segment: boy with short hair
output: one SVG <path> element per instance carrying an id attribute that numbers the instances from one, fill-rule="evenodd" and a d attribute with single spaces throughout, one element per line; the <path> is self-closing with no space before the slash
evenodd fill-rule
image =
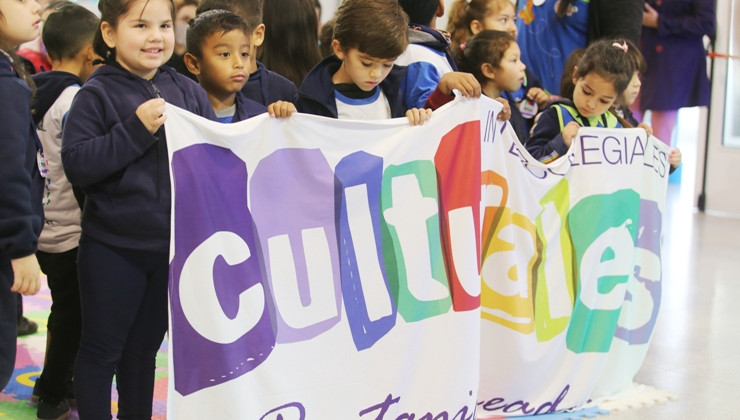
<path id="1" fill-rule="evenodd" d="M 431 110 L 407 107 L 403 94 L 402 82 L 407 68 L 394 65 L 395 60 L 404 52 L 408 44 L 408 18 L 395 0 L 346 0 L 337 11 L 332 44 L 334 55 L 324 59 L 311 70 L 300 87 L 296 103 L 297 111 L 341 119 L 383 119 L 407 116 L 412 125 L 420 124 L 431 116 Z"/>
<path id="2" fill-rule="evenodd" d="M 72 372 L 81 337 L 81 320 L 79 287 L 76 264 L 78 244 L 81 232 L 81 215 L 80 206 L 71 186 L 64 173 L 61 160 L 61 141 L 64 122 L 73 99 L 82 84 L 95 68 L 97 57 L 93 51 L 92 42 L 100 22 L 95 14 L 84 7 L 76 4 L 69 4 L 61 7 L 50 14 L 43 27 L 42 38 L 54 70 L 33 75 L 37 89 L 31 103 L 31 108 L 38 135 L 43 147 L 48 171 L 46 179 L 46 192 L 43 203 L 46 222 L 39 239 L 37 256 L 41 269 L 46 275 L 52 298 L 52 305 L 48 323 L 48 343 L 44 368 L 34 387 L 32 399 L 38 397 L 37 419 L 59 419 L 69 415 L 70 405 L 67 400 L 72 383 Z"/>
<path id="3" fill-rule="evenodd" d="M 199 82 L 206 92 L 220 122 L 226 123 L 237 122 L 265 112 L 266 106 L 247 97 L 242 90 L 247 82 L 249 74 L 251 43 L 250 32 L 245 21 L 234 13 L 224 10 L 210 10 L 199 14 L 192 21 L 187 33 L 187 52 L 184 58 L 189 71 L 196 76 Z"/>
<path id="4" fill-rule="evenodd" d="M 247 97 L 266 106 L 279 101 L 293 101 L 297 93 L 297 89 L 294 83 L 279 74 L 266 69 L 263 64 L 256 60 L 256 49 L 264 42 L 265 26 L 262 20 L 262 0 L 201 0 L 196 12 L 196 16 L 207 11 L 219 9 L 227 10 L 239 16 L 245 21 L 250 35 L 250 49 L 248 74 L 249 78 L 242 90 Z"/>

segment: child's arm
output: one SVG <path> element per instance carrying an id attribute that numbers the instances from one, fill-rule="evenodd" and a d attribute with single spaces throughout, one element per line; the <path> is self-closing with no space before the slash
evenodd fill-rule
<path id="1" fill-rule="evenodd" d="M 528 90 L 526 95 L 528 99 L 535 101 L 540 109 L 544 109 L 552 96 L 543 89 L 539 87 L 533 87 Z"/>
<path id="2" fill-rule="evenodd" d="M 295 106 L 292 102 L 284 101 L 277 101 L 267 106 L 268 113 L 271 117 L 278 118 L 286 118 L 291 116 L 294 112 L 298 112 Z"/>
<path id="3" fill-rule="evenodd" d="M 435 110 L 454 99 L 453 89 L 458 89 L 465 97 L 480 97 L 481 93 L 481 86 L 472 74 L 460 72 L 451 72 L 444 75 L 435 89 L 428 97 L 423 107 Z"/>
<path id="4" fill-rule="evenodd" d="M 471 73 L 459 72 L 448 72 L 442 76 L 438 85 L 437 88 L 447 95 L 453 95 L 453 90 L 458 90 L 465 97 L 480 97 L 481 93 L 481 86 L 480 84 Z"/>
<path id="5" fill-rule="evenodd" d="M 651 126 L 649 124 L 642 122 L 637 125 L 638 128 L 643 128 L 646 132 L 648 136 L 652 136 L 653 134 L 653 130 Z"/>
<path id="6" fill-rule="evenodd" d="M 432 110 L 427 108 L 428 109 L 422 108 L 413 108 L 406 111 L 406 116 L 409 120 L 409 121 L 412 126 L 419 125 L 423 125 L 424 121 L 428 120 L 432 114 Z"/>
<path id="7" fill-rule="evenodd" d="M 14 276 L 14 281 L 10 290 L 25 295 L 32 295 L 38 293 L 40 286 L 40 268 L 35 254 L 30 254 L 30 255 L 23 257 L 11 259 L 11 263 Z"/>
<path id="8" fill-rule="evenodd" d="M 556 110 L 551 107 L 541 113 L 535 125 L 532 130 L 532 135 L 525 146 L 531 155 L 536 159 L 549 162 L 567 153 L 575 134 L 571 132 L 575 129 L 576 134 L 579 127 L 577 123 L 570 124 L 566 125 L 561 132 L 560 125 Z"/>
<path id="9" fill-rule="evenodd" d="M 669 161 L 671 168 L 671 172 L 676 169 L 680 165 L 682 160 L 682 156 L 681 152 L 679 148 L 673 148 L 670 153 L 669 157 Z"/>
<path id="10" fill-rule="evenodd" d="M 78 93 L 68 114 L 62 142 L 62 162 L 66 175 L 73 185 L 84 187 L 98 182 L 123 169 L 140 157 L 160 139 L 151 133 L 157 125 L 161 126 L 165 118 L 162 114 L 164 100 L 160 99 L 149 100 L 150 104 L 145 106 L 146 102 L 109 128 L 104 121 L 112 119 L 107 115 L 118 115 L 121 110 L 103 94 L 82 88 Z M 144 122 L 137 114 L 143 113 Z"/>

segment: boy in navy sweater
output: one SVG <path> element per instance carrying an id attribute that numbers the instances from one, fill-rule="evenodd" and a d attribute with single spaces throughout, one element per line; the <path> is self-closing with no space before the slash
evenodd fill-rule
<path id="1" fill-rule="evenodd" d="M 251 32 L 242 18 L 225 10 L 210 10 L 198 15 L 192 22 L 187 33 L 187 52 L 184 58 L 189 71 L 197 77 L 199 82 L 206 92 L 220 122 L 226 123 L 237 122 L 265 112 L 265 106 L 247 97 L 242 90 L 247 82 L 250 62 L 251 41 L 249 36 Z"/>
<path id="2" fill-rule="evenodd" d="M 246 23 L 251 32 L 248 74 L 249 78 L 242 90 L 246 97 L 267 106 L 278 101 L 293 101 L 297 93 L 297 89 L 294 83 L 282 76 L 265 68 L 263 64 L 256 60 L 256 49 L 264 42 L 265 26 L 262 20 L 262 0 L 201 0 L 196 12 L 196 16 L 207 11 L 216 9 L 227 10 L 241 17 Z"/>

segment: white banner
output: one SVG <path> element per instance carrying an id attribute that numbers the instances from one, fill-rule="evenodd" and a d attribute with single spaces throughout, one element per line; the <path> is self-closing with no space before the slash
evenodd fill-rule
<path id="1" fill-rule="evenodd" d="M 170 279 L 171 337 L 168 419 L 279 419 L 474 418 L 478 384 L 480 317 L 480 109 L 478 101 L 464 101 L 435 114 L 428 124 L 411 128 L 406 118 L 379 122 L 350 122 L 298 114 L 280 121 L 263 115 L 231 126 L 210 122 L 169 106 L 166 126 L 173 184 L 173 218 Z M 485 111 L 495 114 L 501 106 L 492 102 Z"/>
<path id="2" fill-rule="evenodd" d="M 658 313 L 661 289 L 661 229 L 669 167 L 667 146 L 654 137 L 648 139 L 643 129 L 615 129 L 581 128 L 568 154 L 546 167 L 529 156 L 510 130 L 504 131 L 500 145 L 485 144 L 483 154 L 494 159 L 483 173 L 484 203 L 481 314 L 481 379 L 477 414 L 480 418 L 551 413 L 579 407 L 592 398 L 612 395 L 629 387 L 645 356 Z"/>
<path id="3" fill-rule="evenodd" d="M 495 120 L 501 105 L 483 97 L 480 101 L 459 99 L 437 111 L 424 126 L 410 127 L 406 119 L 371 122 L 345 121 L 298 114 L 280 121 L 264 115 L 231 125 L 212 123 L 169 105 L 166 125 L 173 189 L 170 301 L 171 308 L 168 413 L 170 419 L 213 418 L 276 419 L 474 419 L 489 417 L 549 413 L 579 406 L 595 396 L 608 395 L 627 387 L 644 358 L 657 314 L 660 295 L 660 228 L 668 173 L 667 148 L 640 129 L 582 129 L 568 156 L 546 167 L 528 157 L 507 124 Z"/>

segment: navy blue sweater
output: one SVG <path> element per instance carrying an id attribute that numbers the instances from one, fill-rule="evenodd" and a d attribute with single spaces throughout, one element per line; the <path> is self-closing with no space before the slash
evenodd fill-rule
<path id="1" fill-rule="evenodd" d="M 164 252 L 168 251 L 170 235 L 170 206 L 171 196 L 167 148 L 163 126 L 152 136 L 136 114 L 136 109 L 146 101 L 160 96 L 171 104 L 214 120 L 215 114 L 202 88 L 196 83 L 167 66 L 162 66 L 150 81 L 131 74 L 114 62 L 96 69 L 77 94 L 69 112 L 63 136 L 62 159 L 65 173 L 72 184 L 82 188 L 86 196 L 82 220 L 82 232 L 101 242 L 118 247 Z"/>
<path id="2" fill-rule="evenodd" d="M 9 260 L 27 256 L 36 252 L 39 235 L 43 226 L 43 210 L 42 205 L 43 179 L 38 171 L 37 152 L 40 146 L 30 112 L 31 90 L 18 75 L 9 59 L 0 52 L 0 100 L 2 104 L 0 115 L 0 264 L 6 264 Z"/>
<path id="3" fill-rule="evenodd" d="M 244 120 L 263 113 L 267 112 L 266 106 L 251 99 L 246 96 L 242 90 L 236 94 L 235 100 L 236 104 L 236 112 L 231 122 L 233 123 Z"/>
<path id="4" fill-rule="evenodd" d="M 299 112 L 306 113 L 334 118 L 338 118 L 334 88 L 332 77 L 340 67 L 343 62 L 332 54 L 319 62 L 307 75 L 300 87 L 295 104 Z M 403 96 L 402 84 L 406 71 L 406 67 L 394 65 L 387 77 L 380 84 L 380 88 L 388 100 L 391 110 L 392 118 L 403 117 L 408 109 Z"/>
<path id="5" fill-rule="evenodd" d="M 257 62 L 258 70 L 251 74 L 248 81 L 242 89 L 246 97 L 264 105 L 267 106 L 279 100 L 293 102 L 297 93 L 297 89 L 294 83 L 281 75 L 266 69 L 262 63 Z"/>

